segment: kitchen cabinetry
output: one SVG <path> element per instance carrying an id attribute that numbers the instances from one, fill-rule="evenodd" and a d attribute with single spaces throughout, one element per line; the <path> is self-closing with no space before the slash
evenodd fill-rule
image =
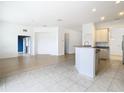
<path id="1" fill-rule="evenodd" d="M 99 59 L 100 55 L 99 57 L 100 53 L 100 49 L 96 49 L 96 51 L 95 58 L 96 56 L 95 62 L 96 60 L 95 65 L 95 74 L 97 75 L 99 70 L 99 66 L 98 66 L 100 62 L 100 57 Z"/>
<path id="2" fill-rule="evenodd" d="M 75 59 L 76 63 L 75 61 L 75 66 L 77 70 L 79 73 L 80 74 L 81 74 L 88 77 L 93 78 L 94 78 L 96 74 L 95 75 L 97 68 L 96 66 L 98 66 L 98 62 L 97 64 L 98 61 L 96 62 L 96 49 L 91 47 L 76 47 L 75 51 L 76 55 L 75 54 Z M 98 60 L 98 57 L 97 59 Z"/>
<path id="3" fill-rule="evenodd" d="M 95 41 L 94 35 L 95 31 L 95 27 L 93 23 L 88 23 L 90 24 L 83 24 L 82 29 L 82 45 L 87 45 L 85 44 L 93 46 L 96 44 L 94 43 Z"/>
<path id="4" fill-rule="evenodd" d="M 109 48 L 107 49 L 100 49 L 100 59 L 109 59 Z"/>
<path id="5" fill-rule="evenodd" d="M 95 37 L 96 35 L 96 42 L 108 42 L 109 40 L 109 34 L 108 29 L 102 29 L 100 30 L 96 30 Z"/>

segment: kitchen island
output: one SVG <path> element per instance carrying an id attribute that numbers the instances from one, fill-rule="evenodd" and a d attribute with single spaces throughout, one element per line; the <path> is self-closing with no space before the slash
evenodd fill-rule
<path id="1" fill-rule="evenodd" d="M 75 66 L 79 73 L 88 77 L 94 78 L 96 73 L 98 69 L 98 54 L 99 56 L 98 52 L 99 53 L 97 48 L 91 47 L 76 47 L 75 50 L 76 55 L 75 56 L 75 62 L 76 60 Z"/>

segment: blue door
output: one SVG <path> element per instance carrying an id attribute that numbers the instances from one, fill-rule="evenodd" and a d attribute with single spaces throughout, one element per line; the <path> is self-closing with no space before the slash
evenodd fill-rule
<path id="1" fill-rule="evenodd" d="M 18 52 L 23 52 L 23 36 L 18 36 Z"/>

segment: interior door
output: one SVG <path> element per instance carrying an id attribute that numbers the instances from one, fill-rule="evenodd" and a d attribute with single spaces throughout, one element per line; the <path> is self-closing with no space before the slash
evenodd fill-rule
<path id="1" fill-rule="evenodd" d="M 65 45 L 64 43 L 65 49 L 64 47 L 65 54 L 69 53 L 69 33 L 65 33 L 64 35 L 65 39 Z"/>

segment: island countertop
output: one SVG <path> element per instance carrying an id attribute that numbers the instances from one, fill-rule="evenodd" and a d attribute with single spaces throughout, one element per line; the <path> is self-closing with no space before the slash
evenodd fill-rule
<path id="1" fill-rule="evenodd" d="M 103 49 L 109 49 L 109 46 L 75 46 L 73 47 L 85 48 L 90 48 Z"/>

